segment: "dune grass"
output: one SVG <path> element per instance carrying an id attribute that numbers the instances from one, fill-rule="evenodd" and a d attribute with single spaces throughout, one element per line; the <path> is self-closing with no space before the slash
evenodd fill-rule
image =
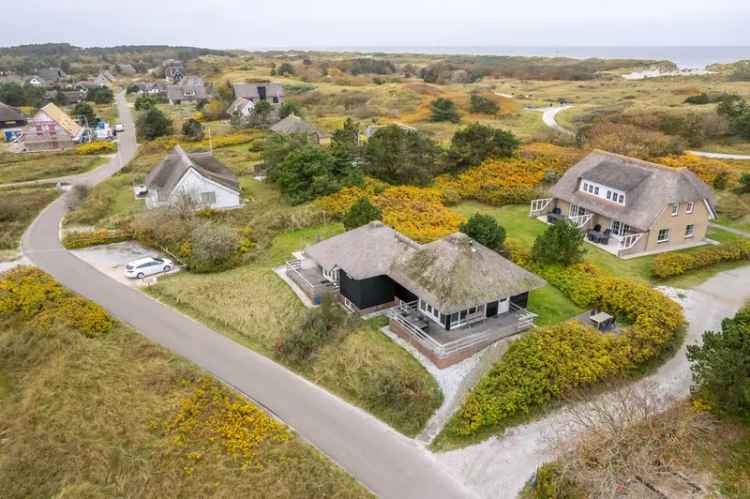
<path id="1" fill-rule="evenodd" d="M 83 156 L 67 153 L 48 154 L 50 153 L 27 154 L 1 153 L 0 158 L 0 184 L 4 184 L 46 179 L 83 173 L 103 164 L 107 158 L 96 156 Z"/>
<path id="2" fill-rule="evenodd" d="M 46 328 L 5 315 L 0 322 L 0 442 L 0 489 L 4 498 L 51 497 L 79 497 L 94 498 L 123 497 L 160 498 L 167 497 L 332 498 L 371 497 L 363 487 L 309 445 L 290 433 L 288 439 L 265 439 L 255 447 L 251 465 L 225 447 L 225 438 L 241 438 L 245 430 L 257 436 L 266 431 L 259 421 L 271 421 L 265 414 L 244 422 L 239 436 L 216 433 L 216 424 L 225 420 L 232 408 L 219 404 L 203 406 L 198 413 L 194 403 L 201 390 L 222 394 L 254 411 L 251 405 L 189 363 L 118 323 L 110 333 L 91 338 L 56 324 Z M 188 422 L 177 432 L 173 428 L 177 421 Z"/>
<path id="3" fill-rule="evenodd" d="M 148 288 L 148 292 L 165 303 L 172 305 L 246 346 L 282 362 L 275 354 L 275 345 L 293 329 L 301 326 L 306 310 L 294 293 L 272 270 L 290 258 L 292 251 L 299 250 L 319 237 L 324 239 L 342 231 L 340 223 L 321 226 L 282 233 L 274 238 L 272 245 L 253 262 L 227 272 L 212 274 L 197 274 L 181 273 L 160 280 L 158 284 Z M 405 435 L 417 435 L 442 401 L 442 395 L 434 379 L 410 354 L 381 333 L 374 323 L 359 320 L 350 330 L 322 348 L 304 366 L 294 365 L 289 366 L 312 381 L 369 411 Z M 416 393 L 408 401 L 392 399 L 392 392 L 383 387 L 392 383 L 412 387 Z"/>
<path id="4" fill-rule="evenodd" d="M 0 250 L 14 250 L 18 248 L 22 234 L 42 209 L 55 199 L 59 195 L 54 188 L 46 187 L 11 188 L 0 189 Z"/>

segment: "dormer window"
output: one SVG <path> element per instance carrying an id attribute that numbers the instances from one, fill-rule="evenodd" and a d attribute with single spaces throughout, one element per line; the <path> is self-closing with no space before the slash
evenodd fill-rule
<path id="1" fill-rule="evenodd" d="M 687 202 L 686 213 L 688 214 L 692 214 L 694 211 L 695 202 L 689 202 L 688 204 Z"/>
<path id="2" fill-rule="evenodd" d="M 621 191 L 607 187 L 607 186 L 589 181 L 582 180 L 581 183 L 580 190 L 584 192 L 609 201 L 623 205 L 625 204 L 625 194 Z"/>
<path id="3" fill-rule="evenodd" d="M 677 216 L 679 211 L 679 204 L 675 203 L 673 203 L 672 205 L 671 203 L 672 216 Z"/>

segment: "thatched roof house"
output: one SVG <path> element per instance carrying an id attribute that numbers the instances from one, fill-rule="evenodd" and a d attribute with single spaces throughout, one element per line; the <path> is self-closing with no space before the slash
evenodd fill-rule
<path id="1" fill-rule="evenodd" d="M 284 135 L 301 134 L 305 134 L 313 137 L 319 142 L 325 138 L 329 138 L 329 135 L 320 129 L 302 119 L 294 114 L 291 114 L 271 127 L 271 131 Z"/>

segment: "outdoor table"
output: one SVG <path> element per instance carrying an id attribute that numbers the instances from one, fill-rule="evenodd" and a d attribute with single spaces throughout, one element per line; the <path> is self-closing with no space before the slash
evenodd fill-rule
<path id="1" fill-rule="evenodd" d="M 614 317 L 605 312 L 599 312 L 589 318 L 596 325 L 597 329 L 601 330 L 602 324 L 608 324 Z"/>

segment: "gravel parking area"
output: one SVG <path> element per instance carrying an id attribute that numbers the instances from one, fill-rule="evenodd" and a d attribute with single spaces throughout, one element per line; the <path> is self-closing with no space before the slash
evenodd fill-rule
<path id="1" fill-rule="evenodd" d="M 134 260 L 145 257 L 157 257 L 162 256 L 158 251 L 145 247 L 135 242 L 124 242 L 91 247 L 71 251 L 74 255 L 113 279 L 132 287 L 142 287 L 152 283 L 161 276 L 179 272 L 179 267 L 166 274 L 157 274 L 141 280 L 127 278 L 124 274 L 124 268 L 126 264 Z"/>

